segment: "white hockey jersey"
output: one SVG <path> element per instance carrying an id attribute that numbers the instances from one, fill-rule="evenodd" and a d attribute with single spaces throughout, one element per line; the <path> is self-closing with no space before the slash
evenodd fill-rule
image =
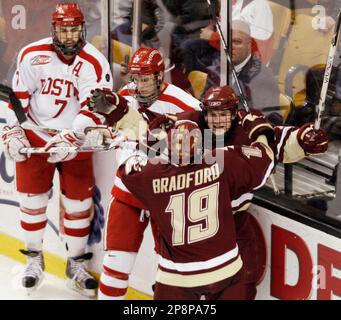
<path id="1" fill-rule="evenodd" d="M 72 129 L 76 132 L 83 132 L 85 127 L 104 123 L 104 117 L 93 114 L 81 108 L 86 105 L 91 90 L 97 88 L 113 88 L 112 77 L 109 64 L 104 56 L 88 42 L 70 64 L 57 55 L 52 44 L 52 38 L 46 38 L 30 44 L 22 49 L 18 56 L 17 69 L 13 78 L 12 86 L 24 108 L 30 123 L 39 126 L 56 129 Z M 26 134 L 32 146 L 43 146 L 52 136 L 44 132 L 26 130 Z M 7 116 L 7 124 L 12 127 L 18 123 L 10 104 Z"/>
<path id="2" fill-rule="evenodd" d="M 181 89 L 171 84 L 165 82 L 163 84 L 164 88 L 161 93 L 158 99 L 148 107 L 148 112 L 151 112 L 159 114 L 163 114 L 167 113 L 172 114 L 180 113 L 184 111 L 195 110 L 201 110 L 200 105 L 200 101 L 195 98 Z M 115 179 L 115 183 L 112 191 L 112 195 L 119 200 L 137 207 L 143 208 L 139 201 L 137 200 L 123 184 L 118 173 L 117 172 Z M 143 114 L 145 118 L 151 120 L 149 114 L 145 113 L 145 111 L 141 110 L 139 103 L 133 95 L 134 90 L 132 84 L 127 84 L 119 93 L 127 99 L 130 103 L 130 107 L 136 108 Z M 121 151 L 121 155 L 118 161 L 118 167 L 135 151 L 129 148 L 125 148 Z"/>

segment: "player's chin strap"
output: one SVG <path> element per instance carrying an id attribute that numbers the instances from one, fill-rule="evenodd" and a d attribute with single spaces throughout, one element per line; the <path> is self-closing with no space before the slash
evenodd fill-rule
<path id="1" fill-rule="evenodd" d="M 209 0 L 207 0 L 207 2 L 212 19 L 214 22 L 222 43 L 223 45 L 224 51 L 227 57 L 228 62 L 231 67 L 232 71 L 232 75 L 234 79 L 238 89 L 239 93 L 243 106 L 247 112 L 251 112 L 246 99 L 235 68 L 228 50 L 227 44 L 224 37 L 219 23 L 215 12 L 215 3 L 212 4 L 213 1 Z M 277 186 L 274 176 L 274 174 L 270 174 L 270 180 L 273 187 L 274 192 L 277 196 L 280 192 L 280 191 Z"/>

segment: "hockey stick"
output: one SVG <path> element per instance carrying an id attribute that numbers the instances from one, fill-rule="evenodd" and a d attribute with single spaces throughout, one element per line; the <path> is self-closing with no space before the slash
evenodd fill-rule
<path id="1" fill-rule="evenodd" d="M 339 11 L 332 38 L 331 44 L 329 49 L 323 81 L 318 105 L 316 110 L 317 114 L 314 125 L 315 132 L 320 129 L 322 114 L 325 108 L 325 101 L 328 87 L 332 70 L 333 62 L 335 54 L 337 47 L 340 30 L 341 20 L 341 11 Z"/>
<path id="2" fill-rule="evenodd" d="M 216 15 L 215 13 L 215 9 L 211 1 L 212 0 L 207 0 L 207 2 L 212 19 L 214 22 L 220 37 L 229 64 L 232 70 L 232 74 L 237 86 L 242 102 L 243 106 L 248 113 L 250 110 L 244 93 L 237 75 L 236 69 L 235 68 L 228 50 L 227 44 L 222 33 L 222 31 Z"/>
<path id="3" fill-rule="evenodd" d="M 62 153 L 66 152 L 70 153 L 89 152 L 96 152 L 107 151 L 114 147 L 108 146 L 101 146 L 89 148 L 75 147 L 52 147 L 51 149 L 47 150 L 43 147 L 34 147 L 22 148 L 20 149 L 20 153 L 25 154 L 34 154 L 53 153 L 57 153 L 61 152 Z"/>

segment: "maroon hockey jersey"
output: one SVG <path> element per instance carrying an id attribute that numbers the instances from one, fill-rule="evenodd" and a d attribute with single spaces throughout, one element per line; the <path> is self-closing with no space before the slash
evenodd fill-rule
<path id="1" fill-rule="evenodd" d="M 260 187 L 264 184 L 273 167 L 273 153 L 260 144 L 256 144 L 257 147 L 243 146 L 237 146 L 216 150 L 211 154 L 207 155 L 203 163 L 184 166 L 176 166 L 169 164 L 155 164 L 154 159 L 149 160 L 141 172 L 133 172 L 127 175 L 124 171 L 124 165 L 120 167 L 122 180 L 126 187 L 150 210 L 151 218 L 159 230 L 159 267 L 156 280 L 164 284 L 183 287 L 193 287 L 211 284 L 232 276 L 241 269 L 242 263 L 236 241 L 235 228 L 231 205 L 231 199 L 239 198 L 243 194 Z M 211 162 L 213 154 L 215 161 Z"/>
<path id="2" fill-rule="evenodd" d="M 274 141 L 270 145 L 274 153 L 276 162 L 288 163 L 299 160 L 304 157 L 304 152 L 301 151 L 296 138 L 296 134 L 299 128 L 290 126 L 274 126 Z M 218 147 L 224 146 L 241 145 L 250 145 L 252 142 L 248 136 L 247 132 L 243 128 L 238 118 L 232 122 L 231 128 L 225 136 L 223 141 L 217 142 Z M 201 130 L 205 141 L 212 141 L 212 143 L 205 146 L 211 149 L 217 146 L 211 136 L 208 136 L 211 132 L 208 127 L 204 117 L 204 113 L 200 111 L 190 111 L 177 114 L 178 120 L 191 120 L 197 123 Z M 232 200 L 231 204 L 234 211 L 242 210 L 249 205 L 253 197 L 253 193 L 244 193 L 237 198 Z M 289 161 L 288 150 L 292 149 L 291 153 L 295 153 L 299 157 Z M 262 113 L 257 110 L 251 110 L 253 114 L 262 116 Z"/>

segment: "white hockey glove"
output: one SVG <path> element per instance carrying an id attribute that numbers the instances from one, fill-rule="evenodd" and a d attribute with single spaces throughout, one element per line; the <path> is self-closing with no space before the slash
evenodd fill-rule
<path id="1" fill-rule="evenodd" d="M 4 146 L 4 152 L 6 157 L 13 160 L 17 162 L 21 162 L 26 160 L 31 156 L 28 154 L 21 154 L 20 151 L 21 148 L 27 148 L 31 146 L 25 134 L 24 129 L 19 126 L 15 126 L 11 129 L 9 126 L 5 126 L 1 134 L 1 138 L 3 142 Z"/>
<path id="2" fill-rule="evenodd" d="M 85 140 L 82 146 L 84 148 L 95 149 L 99 147 L 106 147 L 109 149 L 113 148 L 116 149 L 123 146 L 123 144 L 126 139 L 122 134 L 115 130 L 109 127 L 105 126 L 98 126 L 96 127 L 89 127 L 85 129 L 86 137 L 85 135 Z"/>
<path id="3" fill-rule="evenodd" d="M 54 163 L 71 160 L 77 156 L 77 151 L 71 149 L 79 148 L 82 144 L 82 140 L 78 137 L 75 134 L 72 130 L 63 130 L 62 132 L 54 136 L 44 147 L 47 152 L 50 148 L 59 147 L 69 147 L 70 151 L 65 150 L 51 153 L 47 160 L 49 163 Z"/>
<path id="4" fill-rule="evenodd" d="M 140 172 L 142 168 L 143 167 L 147 165 L 148 159 L 146 155 L 144 153 L 137 151 L 137 152 L 126 160 L 125 165 L 125 172 L 127 175 L 133 172 Z"/>

